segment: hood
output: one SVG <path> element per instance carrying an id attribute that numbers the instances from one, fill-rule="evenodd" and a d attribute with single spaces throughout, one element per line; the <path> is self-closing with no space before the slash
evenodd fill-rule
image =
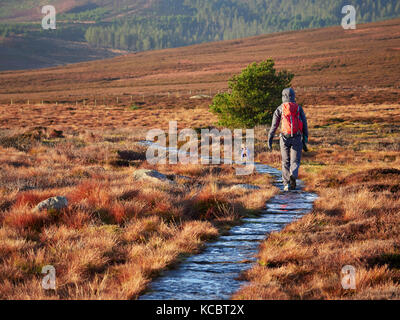
<path id="1" fill-rule="evenodd" d="M 295 102 L 295 91 L 291 88 L 287 88 L 282 91 L 282 102 L 284 103 L 291 102 Z"/>

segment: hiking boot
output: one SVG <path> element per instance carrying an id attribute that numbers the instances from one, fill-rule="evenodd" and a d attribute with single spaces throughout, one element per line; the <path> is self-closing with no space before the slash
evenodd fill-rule
<path id="1" fill-rule="evenodd" d="M 285 193 L 286 192 L 290 190 L 290 185 L 285 185 L 284 188 Z"/>
<path id="2" fill-rule="evenodd" d="M 290 176 L 290 190 L 295 190 L 296 188 L 296 178 L 294 176 Z"/>

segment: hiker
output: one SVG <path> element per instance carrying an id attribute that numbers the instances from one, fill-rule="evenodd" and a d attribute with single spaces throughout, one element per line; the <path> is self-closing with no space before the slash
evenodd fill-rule
<path id="1" fill-rule="evenodd" d="M 242 162 L 246 162 L 249 156 L 250 151 L 249 150 L 245 144 L 243 143 L 242 142 L 241 149 L 241 160 Z"/>
<path id="2" fill-rule="evenodd" d="M 306 144 L 308 141 L 308 129 L 306 116 L 301 106 L 297 105 L 295 99 L 295 91 L 291 88 L 285 88 L 282 93 L 282 105 L 279 106 L 274 113 L 271 127 L 269 132 L 268 145 L 268 149 L 272 151 L 272 144 L 275 133 L 282 121 L 282 126 L 280 136 L 280 145 L 282 157 L 282 176 L 285 191 L 294 190 L 296 189 L 296 180 L 298 177 L 302 151 L 303 147 L 306 152 L 307 150 Z"/>

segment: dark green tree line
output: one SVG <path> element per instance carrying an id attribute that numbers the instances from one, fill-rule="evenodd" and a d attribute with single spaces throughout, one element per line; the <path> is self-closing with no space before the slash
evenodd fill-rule
<path id="1" fill-rule="evenodd" d="M 120 20 L 105 24 L 101 24 L 88 28 L 85 37 L 90 44 L 97 46 L 138 51 L 181 46 L 210 41 L 233 39 L 278 31 L 295 30 L 340 25 L 343 16 L 340 9 L 349 2 L 342 0 L 288 0 L 284 1 L 276 0 L 158 0 L 139 16 L 127 16 Z M 356 0 L 351 2 L 357 8 L 357 22 L 361 23 L 400 16 L 400 2 L 396 0 Z"/>

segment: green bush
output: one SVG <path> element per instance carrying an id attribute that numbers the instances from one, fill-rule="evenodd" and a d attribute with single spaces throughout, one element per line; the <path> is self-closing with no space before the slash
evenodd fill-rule
<path id="1" fill-rule="evenodd" d="M 281 103 L 281 95 L 284 88 L 290 87 L 294 75 L 285 70 L 278 72 L 274 69 L 275 62 L 271 59 L 258 63 L 253 63 L 243 70 L 241 74 L 233 76 L 228 83 L 231 93 L 216 94 L 210 107 L 211 112 L 217 114 L 219 118 L 219 124 L 226 127 L 245 128 L 252 128 L 256 125 L 270 123 L 275 110 Z"/>
<path id="2" fill-rule="evenodd" d="M 140 108 L 140 107 L 134 104 L 132 104 L 129 108 L 129 109 L 134 111 L 135 110 L 139 110 Z"/>

